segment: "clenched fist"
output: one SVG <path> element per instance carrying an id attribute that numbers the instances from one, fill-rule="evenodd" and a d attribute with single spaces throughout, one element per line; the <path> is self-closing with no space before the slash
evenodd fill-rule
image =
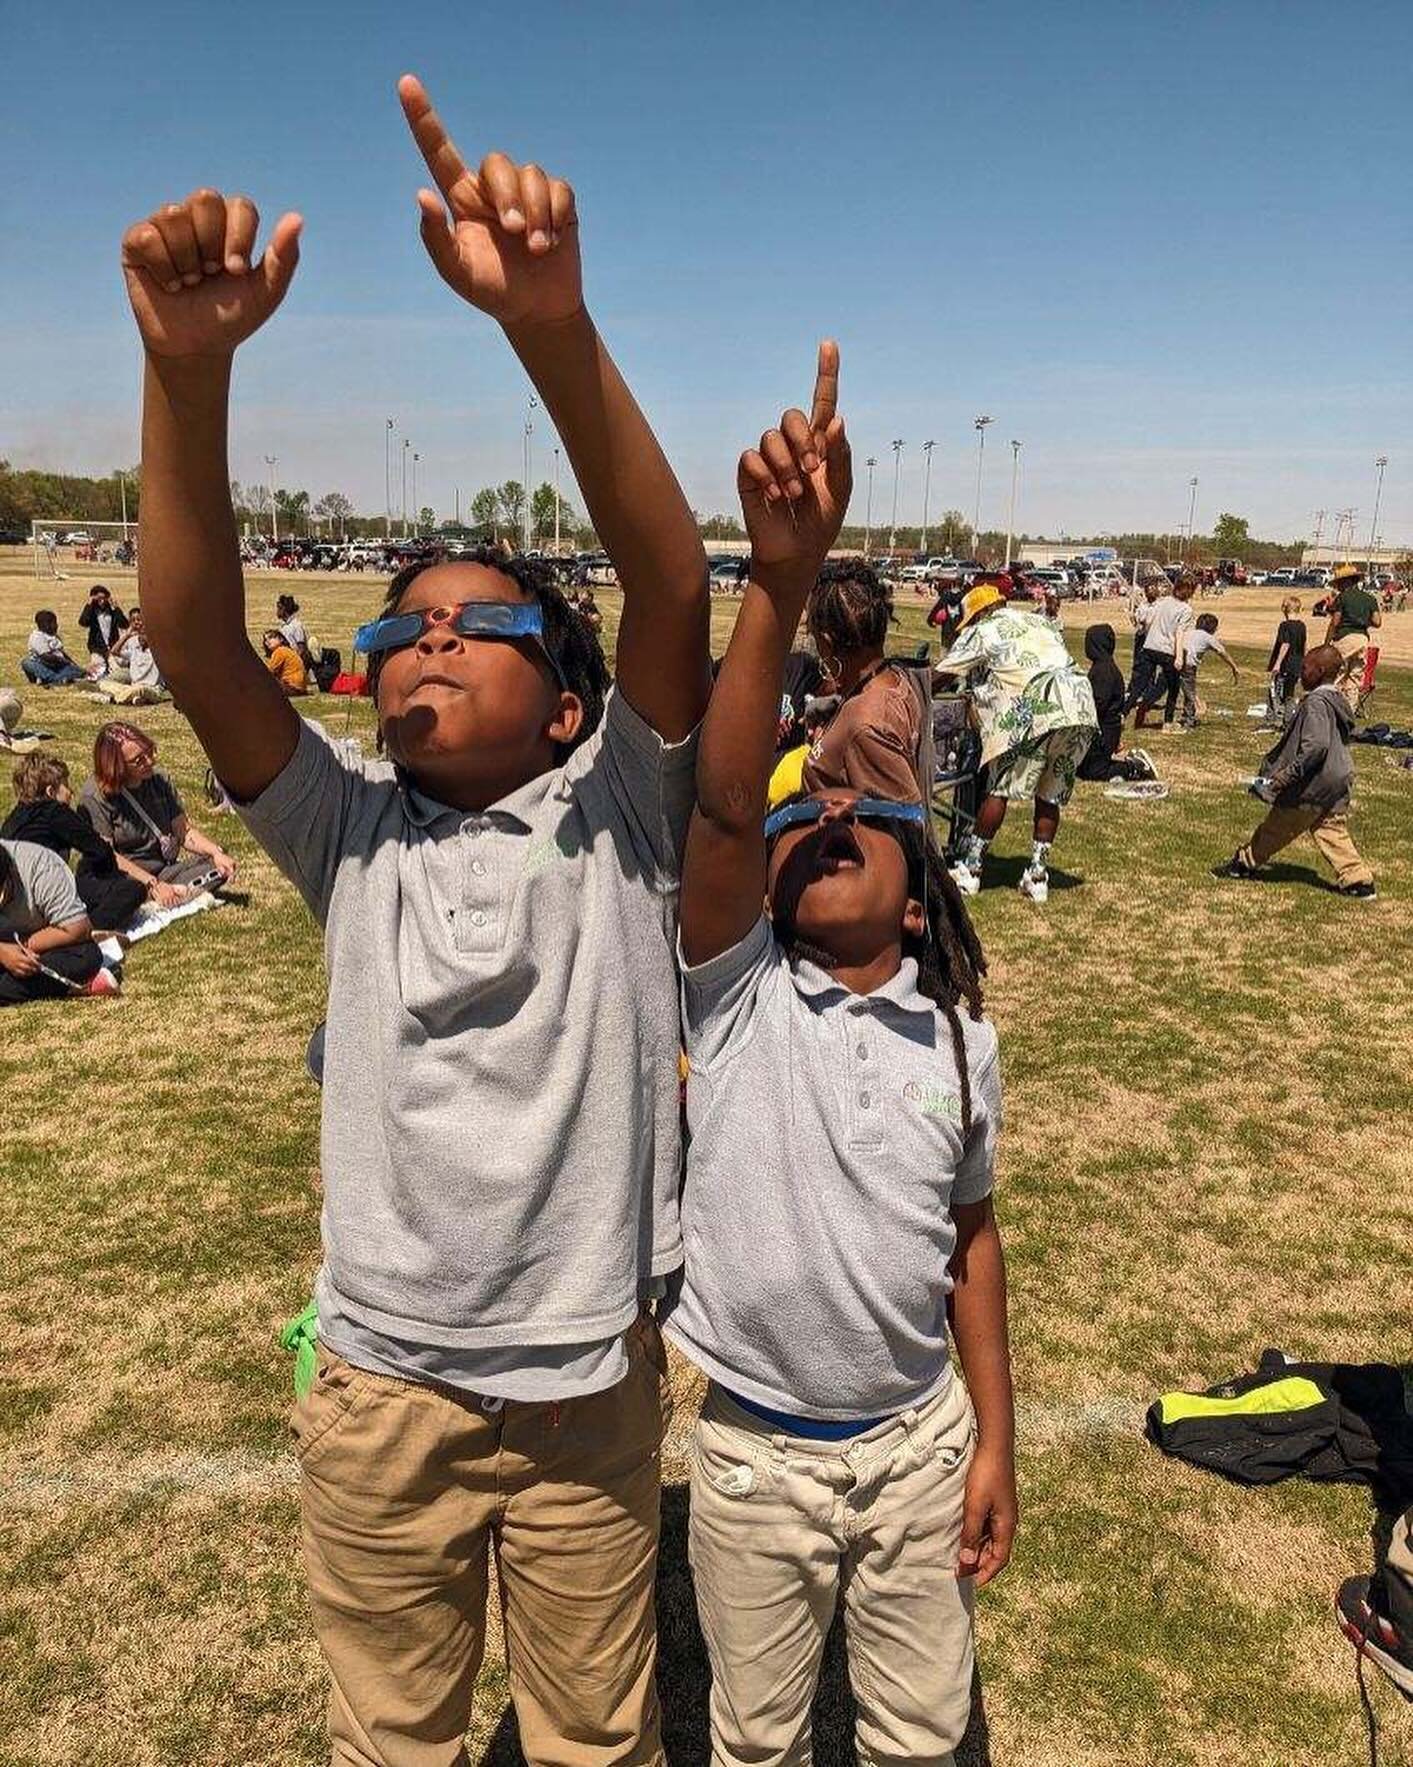
<path id="1" fill-rule="evenodd" d="M 145 348 L 151 355 L 169 357 L 227 356 L 271 316 L 285 296 L 299 258 L 300 215 L 288 212 L 278 221 L 261 258 L 253 258 L 259 216 L 251 199 L 199 188 L 180 203 L 168 204 L 128 229 L 122 241 L 122 263 L 129 296 Z"/>
<path id="2" fill-rule="evenodd" d="M 406 118 L 441 196 L 426 187 L 418 191 L 422 239 L 437 271 L 457 294 L 504 325 L 552 322 L 572 317 L 582 306 L 582 285 L 575 197 L 570 185 L 531 164 L 519 166 L 500 153 L 487 154 L 476 173 L 469 170 L 447 133 L 418 78 L 406 74 L 397 87 Z"/>

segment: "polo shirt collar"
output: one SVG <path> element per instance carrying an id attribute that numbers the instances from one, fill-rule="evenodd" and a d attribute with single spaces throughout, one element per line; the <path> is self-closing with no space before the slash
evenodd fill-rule
<path id="1" fill-rule="evenodd" d="M 429 828 L 446 818 L 462 821 L 476 817 L 530 833 L 547 804 L 557 796 L 562 777 L 562 768 L 554 768 L 530 780 L 479 812 L 464 811 L 440 802 L 421 791 L 403 767 L 397 766 L 395 772 L 408 818 L 416 827 Z"/>
<path id="2" fill-rule="evenodd" d="M 877 1002 L 886 1002 L 903 1010 L 932 1014 L 934 1004 L 918 989 L 918 967 L 915 959 L 904 956 L 894 976 L 867 995 L 853 996 L 829 973 L 807 958 L 802 957 L 791 961 L 790 970 L 796 992 L 806 997 L 823 999 L 831 995 Z"/>

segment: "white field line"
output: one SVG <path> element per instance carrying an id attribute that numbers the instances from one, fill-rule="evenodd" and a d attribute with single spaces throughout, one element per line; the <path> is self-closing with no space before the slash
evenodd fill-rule
<path id="1" fill-rule="evenodd" d="M 0 1509 L 38 1510 L 67 1505 L 102 1503 L 134 1498 L 261 1496 L 294 1491 L 299 1474 L 291 1454 L 233 1451 L 219 1454 L 153 1453 L 119 1459 L 107 1454 L 61 1466 L 0 1464 Z M 1082 1402 L 1018 1400 L 1017 1427 L 1021 1450 L 1050 1447 L 1098 1436 L 1140 1437 L 1144 1410 L 1142 1402 L 1114 1397 Z M 683 1474 L 692 1419 L 679 1415 L 669 1435 L 664 1458 L 669 1479 Z"/>

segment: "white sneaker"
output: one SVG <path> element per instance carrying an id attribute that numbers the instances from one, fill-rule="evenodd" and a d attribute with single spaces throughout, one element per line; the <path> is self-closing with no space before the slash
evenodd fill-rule
<path id="1" fill-rule="evenodd" d="M 1156 768 L 1151 757 L 1145 749 L 1138 747 L 1133 747 L 1126 751 L 1125 758 L 1140 763 L 1146 770 L 1149 778 L 1157 778 Z"/>
<path id="2" fill-rule="evenodd" d="M 980 892 L 981 882 L 980 872 L 965 863 L 960 863 L 950 869 L 950 875 L 960 894 L 964 896 L 973 896 Z"/>
<path id="3" fill-rule="evenodd" d="M 1028 897 L 1037 904 L 1044 904 L 1048 899 L 1048 872 L 1042 871 L 1037 873 L 1028 867 L 1023 873 L 1018 886 L 1020 893 Z"/>

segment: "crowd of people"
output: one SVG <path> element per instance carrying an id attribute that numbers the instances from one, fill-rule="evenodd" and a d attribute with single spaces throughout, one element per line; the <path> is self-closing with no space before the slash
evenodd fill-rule
<path id="1" fill-rule="evenodd" d="M 1041 904 L 1062 810 L 1086 768 L 1144 765 L 1120 746 L 1125 715 L 1197 718 L 1196 672 L 1218 625 L 1195 621 L 1182 585 L 1134 610 L 1137 684 L 1118 678 L 1112 625 L 1089 628 L 1087 674 L 1072 661 L 1052 612 L 988 578 L 940 610 L 941 658 L 890 657 L 891 593 L 864 562 L 829 561 L 853 488 L 834 345 L 821 345 L 810 410 L 787 410 L 737 464 L 751 563 L 728 648 L 712 678 L 706 561 L 693 511 L 584 306 L 571 188 L 498 156 L 467 169 L 415 79 L 401 99 L 439 191 L 419 196 L 430 260 L 454 293 L 502 324 L 559 435 L 624 592 L 613 677 L 592 618 L 537 562 L 491 550 L 408 565 L 359 636 L 386 761 L 366 762 L 298 715 L 295 664 L 318 661 L 291 597 L 253 650 L 219 424 L 232 352 L 277 311 L 298 263 L 298 217 L 276 223 L 257 273 L 252 205 L 203 190 L 130 229 L 123 261 L 145 357 L 143 606 L 165 675 L 239 815 L 321 924 L 329 993 L 321 1064 L 323 1252 L 293 1424 L 309 1602 L 330 1675 L 333 1758 L 398 1766 L 459 1760 L 485 1640 L 490 1557 L 497 1562 L 519 1739 L 531 1762 L 661 1761 L 654 1600 L 667 1336 L 709 1380 L 692 1452 L 689 1552 L 711 1670 L 711 1754 L 721 1764 L 809 1759 L 811 1702 L 835 1605 L 843 1609 L 861 1759 L 947 1761 L 971 1709 L 974 1593 L 1007 1567 L 1018 1518 L 1004 1255 L 992 1200 L 1002 1106 L 997 1030 L 985 1011 L 986 959 L 968 909 L 1010 803 L 1031 805 L 1033 841 L 1020 889 Z M 75 812 L 58 758 L 27 756 L 0 902 L 15 928 L 9 983 L 84 986 L 97 904 L 230 879 L 231 860 L 195 828 L 137 726 L 105 725 Z M 1260 782 L 1332 850 L 1340 740 L 1353 645 L 1305 652 L 1300 700 Z M 976 738 L 976 805 L 945 858 L 932 828 L 937 690 L 967 700 Z M 1272 849 L 1270 832 L 1237 856 L 1249 871 Z"/>
<path id="2" fill-rule="evenodd" d="M 237 863 L 192 821 L 171 778 L 157 767 L 158 745 L 134 723 L 113 720 L 99 727 L 92 749 L 92 770 L 75 800 L 69 766 L 56 752 L 35 746 L 16 761 L 12 779 L 14 801 L 0 828 L 0 1004 L 13 1005 L 80 994 L 113 995 L 120 992 L 123 962 L 133 933 L 150 915 L 187 907 L 231 883 Z"/>

